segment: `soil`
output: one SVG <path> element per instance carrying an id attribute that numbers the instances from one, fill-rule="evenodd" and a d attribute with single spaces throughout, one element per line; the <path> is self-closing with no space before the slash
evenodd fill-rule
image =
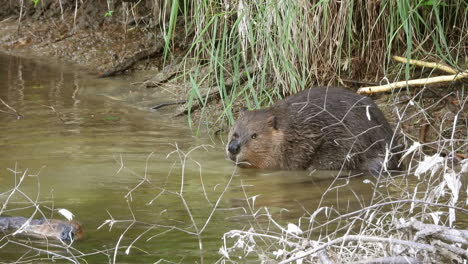
<path id="1" fill-rule="evenodd" d="M 203 73 L 203 68 L 195 62 L 186 61 L 182 70 L 179 64 L 190 39 L 184 31 L 176 31 L 170 57 L 165 60 L 161 49 L 164 45 L 164 34 L 160 31 L 165 26 L 163 15 L 146 1 L 141 4 L 136 4 L 131 1 L 114 1 L 113 6 L 108 6 L 107 1 L 100 0 L 94 1 L 89 0 L 81 1 L 79 6 L 75 6 L 76 1 L 68 0 L 57 1 L 51 0 L 41 0 L 35 8 L 31 1 L 24 1 L 23 16 L 19 16 L 20 10 L 19 1 L 10 1 L 0 12 L 0 50 L 19 55 L 39 57 L 46 57 L 74 63 L 86 69 L 86 71 L 97 76 L 114 71 L 116 75 L 126 74 L 130 72 L 145 72 L 141 80 L 133 84 L 152 89 L 167 91 L 166 101 L 179 103 L 172 106 L 177 116 L 188 118 L 184 114 L 186 106 L 180 102 L 186 99 L 190 88 L 190 83 L 173 77 L 183 70 L 192 70 L 196 68 Z M 401 118 L 399 129 L 409 137 L 420 142 L 432 142 L 453 137 L 463 139 L 468 138 L 467 96 L 462 94 L 466 84 L 460 82 L 449 85 L 429 87 L 425 89 L 403 90 L 397 93 L 372 96 L 394 127 Z M 211 115 L 214 120 L 223 107 L 215 100 L 211 100 L 208 107 L 202 112 L 197 110 L 189 116 L 196 123 L 213 128 L 213 123 L 200 123 L 200 114 Z M 226 125 L 217 122 L 213 131 L 218 131 Z M 428 152 L 432 150 L 438 146 L 427 146 Z M 467 149 L 461 149 L 458 153 L 467 153 Z M 160 19 L 156 20 L 154 14 L 159 14 Z M 185 28 L 178 25 L 177 30 Z M 398 117 L 405 113 L 403 118 Z"/>

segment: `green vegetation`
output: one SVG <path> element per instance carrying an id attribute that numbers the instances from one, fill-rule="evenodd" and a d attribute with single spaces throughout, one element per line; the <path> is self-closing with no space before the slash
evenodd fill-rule
<path id="1" fill-rule="evenodd" d="M 112 16 L 114 11 L 111 10 L 107 11 L 104 15 L 104 17 L 108 17 Z"/>
<path id="2" fill-rule="evenodd" d="M 40 0 L 31 0 L 32 4 L 33 2 L 34 7 L 36 7 Z"/>
<path id="3" fill-rule="evenodd" d="M 329 85 L 342 83 L 343 78 L 358 80 L 380 81 L 384 77 L 390 77 L 402 69 L 392 68 L 391 55 L 400 55 L 409 58 L 444 62 L 455 67 L 460 67 L 462 63 L 464 44 L 467 40 L 467 1 L 457 0 L 448 2 L 433 0 L 393 0 L 371 1 L 362 0 L 346 1 L 297 1 L 293 0 L 279 1 L 219 1 L 207 0 L 198 2 L 171 0 L 170 25 L 166 36 L 166 41 L 170 39 L 174 32 L 175 18 L 185 19 L 185 27 L 193 28 L 195 35 L 188 57 L 194 57 L 200 62 L 204 62 L 209 68 L 209 73 L 205 76 L 188 74 L 187 78 L 192 84 L 189 102 L 206 101 L 199 89 L 208 78 L 214 80 L 222 101 L 223 113 L 218 121 L 233 121 L 232 110 L 235 101 L 244 100 L 247 108 L 255 108 L 271 103 L 278 98 L 295 92 L 311 85 Z M 412 67 L 407 64 L 404 69 L 404 78 L 411 79 Z M 246 79 L 238 78 L 248 66 L 250 70 Z M 230 88 L 225 85 L 227 78 L 234 78 L 234 83 Z"/>

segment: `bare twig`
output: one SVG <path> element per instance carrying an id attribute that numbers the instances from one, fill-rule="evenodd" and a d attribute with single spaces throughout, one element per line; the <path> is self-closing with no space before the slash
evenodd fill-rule
<path id="1" fill-rule="evenodd" d="M 458 71 L 449 66 L 439 63 L 420 61 L 422 60 L 417 60 L 411 59 L 407 60 L 407 58 L 398 56 L 394 56 L 392 57 L 396 62 L 406 63 L 417 66 L 421 67 L 432 68 L 436 69 L 452 74 L 456 74 L 459 72 Z"/>
<path id="2" fill-rule="evenodd" d="M 2 111 L 3 112 L 10 114 L 15 115 L 17 119 L 20 119 L 24 117 L 23 115 L 17 112 L 14 108 L 7 104 L 4 100 L 0 98 L 0 102 L 9 109 L 13 112 L 13 113 Z"/>
<path id="3" fill-rule="evenodd" d="M 23 16 L 23 12 L 24 0 L 21 0 L 20 3 L 20 12 L 18 20 L 17 30 L 17 34 L 21 33 L 20 32 L 21 22 Z"/>
<path id="4" fill-rule="evenodd" d="M 402 81 L 388 84 L 379 86 L 365 87 L 359 88 L 357 92 L 360 94 L 370 94 L 389 91 L 399 88 L 417 86 L 423 86 L 429 84 L 439 83 L 446 82 L 452 82 L 458 80 L 463 79 L 468 77 L 468 71 L 465 71 L 458 74 L 433 77 L 421 79 Z"/>
<path id="5" fill-rule="evenodd" d="M 149 109 L 154 110 L 156 110 L 163 107 L 168 106 L 182 104 L 184 104 L 188 101 L 184 100 L 177 100 L 179 101 L 167 102 L 161 103 L 154 106 Z"/>

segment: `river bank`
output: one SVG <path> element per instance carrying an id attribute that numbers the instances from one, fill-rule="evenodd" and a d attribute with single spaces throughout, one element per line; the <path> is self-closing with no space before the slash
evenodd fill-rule
<path id="1" fill-rule="evenodd" d="M 233 116 L 225 110 L 227 102 L 220 100 L 221 88 L 217 86 L 209 72 L 208 67 L 184 57 L 193 39 L 192 33 L 185 31 L 184 25 L 178 24 L 169 44 L 166 40 L 169 15 L 156 5 L 149 3 L 116 2 L 111 5 L 103 1 L 85 2 L 78 6 L 74 1 L 39 1 L 35 7 L 32 1 L 24 4 L 23 16 L 18 15 L 19 5 L 10 3 L 0 14 L 0 49 L 9 53 L 22 56 L 55 59 L 75 64 L 91 75 L 97 77 L 113 77 L 126 78 L 130 73 L 128 92 L 123 95 L 114 95 L 110 99 L 126 101 L 141 109 L 154 110 L 169 108 L 176 117 L 188 120 L 188 124 L 198 130 L 204 128 L 215 131 L 227 131 L 228 120 L 221 116 Z M 458 112 L 462 113 L 462 118 L 457 118 L 459 138 L 468 137 L 468 132 L 464 128 L 468 121 L 464 111 L 468 106 L 464 97 L 458 93 L 465 87 L 463 83 L 458 82 L 453 84 L 432 86 L 419 92 L 415 90 L 393 92 L 389 94 L 378 94 L 372 96 L 393 126 L 400 129 L 414 140 L 422 142 L 431 142 L 439 139 L 442 131 L 449 131 Z M 239 108 L 250 104 L 239 98 L 228 105 L 235 115 Z M 222 81 L 226 87 L 234 85 L 242 76 Z M 357 81 L 353 83 L 347 83 L 348 88 L 353 89 L 370 83 Z M 407 107 L 408 102 L 418 102 L 419 107 Z M 406 117 L 400 115 L 404 110 Z"/>

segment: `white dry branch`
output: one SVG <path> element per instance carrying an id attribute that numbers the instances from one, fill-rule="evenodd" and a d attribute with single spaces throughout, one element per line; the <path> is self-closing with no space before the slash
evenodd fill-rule
<path id="1" fill-rule="evenodd" d="M 318 252 L 323 250 L 333 245 L 340 244 L 352 241 L 360 243 L 363 242 L 380 243 L 393 244 L 397 244 L 406 246 L 420 250 L 424 250 L 430 252 L 435 252 L 436 248 L 430 245 L 406 240 L 390 238 L 378 237 L 359 235 L 345 235 L 347 236 L 340 237 L 315 248 L 308 250 L 299 256 L 295 256 L 280 262 L 279 264 L 283 264 L 290 263 L 297 260 Z"/>
<path id="2" fill-rule="evenodd" d="M 429 236 L 446 241 L 452 243 L 457 243 L 464 247 L 468 247 L 468 230 L 457 229 L 433 224 L 425 224 L 421 222 L 414 219 L 407 221 L 403 221 L 403 223 L 397 225 L 397 229 L 411 229 L 418 232 L 415 235 L 415 239 L 424 239 Z"/>
<path id="3" fill-rule="evenodd" d="M 399 56 L 394 56 L 392 57 L 396 62 L 406 63 L 420 67 L 423 67 L 436 69 L 452 74 L 456 74 L 459 72 L 458 71 L 451 67 L 443 64 L 441 63 L 428 62 L 424 61 L 411 59 L 407 60 L 407 58 Z"/>
<path id="4" fill-rule="evenodd" d="M 418 79 L 405 81 L 401 81 L 379 86 L 363 87 L 359 88 L 357 92 L 360 94 L 372 94 L 382 92 L 390 91 L 399 88 L 419 86 L 423 86 L 427 85 L 447 82 L 451 82 L 466 78 L 468 77 L 468 71 L 466 71 L 461 73 L 452 75 L 448 75 Z"/>
<path id="5" fill-rule="evenodd" d="M 428 62 L 417 60 L 412 59 L 408 60 L 405 58 L 397 56 L 391 57 L 398 62 L 406 63 L 417 66 L 438 69 L 452 74 L 448 75 L 433 77 L 411 80 L 402 81 L 391 83 L 384 85 L 364 87 L 359 88 L 357 92 L 360 94 L 370 94 L 382 92 L 391 91 L 398 88 L 420 86 L 424 86 L 430 84 L 442 83 L 447 82 L 451 82 L 467 78 L 468 76 L 468 71 L 466 70 L 460 72 L 446 65 L 438 63 Z"/>

